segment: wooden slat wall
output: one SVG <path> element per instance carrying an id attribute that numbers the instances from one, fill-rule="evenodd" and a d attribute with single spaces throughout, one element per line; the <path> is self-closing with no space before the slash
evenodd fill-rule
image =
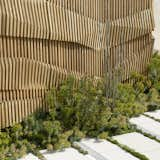
<path id="1" fill-rule="evenodd" d="M 82 74 L 85 73 L 91 76 L 102 76 L 102 69 L 103 65 L 102 61 L 103 59 L 101 50 L 95 50 L 91 48 L 85 47 L 82 46 L 78 44 L 59 41 L 52 41 L 46 40 L 21 38 L 7 37 L 0 37 L 1 47 L 1 52 L 0 57 L 2 58 L 4 57 L 9 58 L 22 58 L 31 59 L 36 61 L 53 65 L 66 69 L 69 71 L 73 71 L 78 72 Z M 88 63 L 89 65 L 93 64 L 93 66 L 87 67 Z M 96 58 L 93 59 L 89 58 L 92 56 Z M 92 71 L 88 68 L 93 67 Z M 79 57 L 76 60 L 75 57 Z M 80 65 L 77 64 L 80 63 Z"/>
<path id="2" fill-rule="evenodd" d="M 71 11 L 54 3 L 48 3 L 43 0 L 36 0 L 32 1 L 26 0 L 25 1 L 19 0 L 0 0 L 3 1 L 2 10 L 2 36 L 18 37 L 33 38 L 55 40 L 60 41 L 64 41 L 78 43 L 97 50 L 101 49 L 106 47 L 106 36 L 104 36 L 107 31 L 106 24 L 102 22 Z M 143 35 L 151 32 L 154 28 L 154 24 L 152 18 L 152 10 L 147 9 L 142 11 L 122 18 L 111 20 L 109 21 L 110 25 L 110 46 L 117 45 L 123 42 L 131 40 Z M 22 11 L 23 16 L 19 18 L 18 17 Z M 121 35 L 124 36 L 122 41 Z M 34 8 L 34 11 L 31 9 Z M 17 12 L 17 14 L 13 14 Z M 97 17 L 97 15 L 94 16 Z M 33 17 L 33 19 L 30 18 Z"/>
<path id="3" fill-rule="evenodd" d="M 113 73 L 120 68 L 123 73 L 121 79 L 122 81 L 129 78 L 130 72 L 135 71 L 142 73 L 146 71 L 146 67 L 150 60 L 154 41 L 152 38 L 151 33 L 154 27 L 152 3 L 152 0 L 62 0 L 0 0 L 0 128 L 8 127 L 20 121 L 27 116 L 40 109 L 46 110 L 47 108 L 44 103 L 44 97 L 47 90 L 54 86 L 57 86 L 71 74 L 78 80 L 85 75 L 92 77 L 100 78 L 104 76 L 106 63 L 110 66 L 107 71 Z M 108 59 L 105 62 L 105 54 L 107 54 Z"/>

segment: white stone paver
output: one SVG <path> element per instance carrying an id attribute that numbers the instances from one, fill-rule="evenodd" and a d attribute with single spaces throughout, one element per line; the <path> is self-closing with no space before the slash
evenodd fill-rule
<path id="1" fill-rule="evenodd" d="M 80 142 L 76 142 L 78 145 L 89 153 L 88 155 L 84 155 L 80 153 L 75 149 L 71 148 L 65 149 L 64 151 L 58 152 L 52 152 L 50 153 L 45 150 L 41 151 L 44 157 L 48 160 L 138 160 L 138 158 L 137 158 L 123 150 L 121 148 L 114 144 L 105 140 L 88 139 L 84 139 Z M 112 137 L 120 143 L 127 146 L 135 151 L 145 155 L 151 160 L 160 160 L 160 143 L 149 138 L 139 133 L 136 132 Z M 157 137 L 159 140 L 160 138 L 160 123 L 151 118 L 141 115 L 142 116 L 130 119 L 130 123 L 131 123 L 137 126 L 137 128 L 145 132 Z M 158 111 L 150 112 L 146 112 L 145 114 L 149 116 L 153 117 L 157 119 L 160 119 L 160 110 L 156 110 Z M 32 154 L 29 154 L 18 160 L 39 160 L 37 157 Z"/>
<path id="2" fill-rule="evenodd" d="M 39 160 L 39 158 L 38 158 L 32 154 L 27 154 L 29 155 L 23 157 L 20 159 L 17 160 Z"/>
<path id="3" fill-rule="evenodd" d="M 80 153 L 76 150 L 72 148 L 68 148 L 68 149 L 63 150 L 65 151 L 57 152 L 49 153 L 45 150 L 41 151 L 41 152 L 46 159 L 49 160 L 95 160 L 94 158 L 89 155 L 84 155 Z"/>
<path id="4" fill-rule="evenodd" d="M 138 160 L 138 159 L 134 157 L 130 154 L 126 152 L 119 147 L 105 140 L 102 140 L 98 141 L 94 139 L 85 139 L 80 142 L 76 143 L 77 144 L 84 149 L 88 151 L 88 152 L 93 158 L 94 156 L 96 160 Z"/>
<path id="5" fill-rule="evenodd" d="M 120 143 L 127 146 L 132 149 L 144 155 L 150 159 L 151 160 L 159 160 L 160 158 L 160 143 L 157 142 L 142 135 L 142 134 L 134 132 L 135 133 L 131 133 L 118 136 L 112 137 Z"/>
<path id="6" fill-rule="evenodd" d="M 142 116 L 135 118 L 130 119 L 130 123 L 131 123 L 137 126 L 138 129 L 142 130 L 142 131 L 150 134 L 154 136 L 158 139 L 160 139 L 160 123 L 152 119 L 142 115 Z"/>
<path id="7" fill-rule="evenodd" d="M 157 111 L 150 112 L 146 112 L 145 114 L 152 117 L 156 119 L 159 119 L 160 121 L 160 110 L 155 110 Z"/>

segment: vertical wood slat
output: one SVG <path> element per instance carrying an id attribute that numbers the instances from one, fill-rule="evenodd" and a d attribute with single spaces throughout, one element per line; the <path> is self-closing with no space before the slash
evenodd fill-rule
<path id="1" fill-rule="evenodd" d="M 110 38 L 109 50 L 110 50 L 108 62 L 111 66 L 112 72 L 121 66 L 123 70 L 123 75 L 120 80 L 125 80 L 129 78 L 129 75 L 131 71 L 144 72 L 149 61 L 150 61 L 153 45 L 153 41 L 151 35 L 154 25 L 151 0 L 66 0 L 62 1 L 56 0 L 23 0 L 1 0 L 0 21 L 0 77 L 2 77 L 0 80 L 0 128 L 9 126 L 21 121 L 30 114 L 40 109 L 42 106 L 45 93 L 48 89 L 54 86 L 58 86 L 70 74 L 74 75 L 78 80 L 85 75 L 99 77 L 104 77 L 104 57 L 107 38 L 106 37 Z M 108 36 L 106 36 L 106 20 L 109 20 L 111 28 Z M 120 54 L 122 61 L 118 58 Z M 47 108 L 44 104 L 44 110 Z"/>

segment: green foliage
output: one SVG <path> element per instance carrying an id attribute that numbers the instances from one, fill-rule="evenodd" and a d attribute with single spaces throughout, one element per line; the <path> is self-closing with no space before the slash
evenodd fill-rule
<path id="1" fill-rule="evenodd" d="M 38 113 L 29 117 L 20 124 L 16 124 L 15 126 L 5 129 L 0 132 L 0 160 L 15 160 L 28 152 L 31 152 L 37 155 L 43 159 L 38 152 L 39 149 L 47 149 L 49 151 L 58 150 L 62 150 L 67 147 L 73 146 L 73 141 L 79 141 L 83 138 L 88 137 L 94 137 L 104 139 L 117 134 L 120 134 L 132 131 L 132 127 L 128 122 L 129 118 L 143 113 L 148 110 L 154 110 L 160 107 L 160 57 L 156 55 L 153 57 L 152 62 L 149 66 L 148 76 L 141 75 L 133 72 L 131 78 L 133 82 L 132 84 L 119 84 L 117 90 L 115 99 L 106 99 L 105 95 L 106 91 L 104 82 L 102 81 L 95 83 L 90 78 L 85 78 L 80 81 L 78 86 L 75 87 L 74 82 L 74 78 L 70 77 L 57 89 L 53 89 L 48 92 L 46 96 L 46 102 L 49 108 L 48 113 Z M 124 146 L 124 148 L 129 152 L 136 155 L 142 159 L 147 160 L 144 156 L 134 152 Z M 112 106 L 108 105 L 112 103 Z"/>
<path id="2" fill-rule="evenodd" d="M 135 92 L 136 90 L 136 95 L 138 96 L 139 100 L 143 105 L 144 106 L 146 106 L 148 111 L 152 111 L 156 109 L 160 108 L 160 56 L 157 54 L 155 54 L 152 59 L 150 65 L 149 63 L 148 71 L 148 75 L 146 76 L 135 73 L 132 74 L 132 77 L 134 81 L 133 85 Z"/>
<path id="3" fill-rule="evenodd" d="M 0 147 L 3 147 L 8 146 L 9 142 L 10 142 L 10 138 L 8 134 L 6 133 L 8 132 L 0 132 Z"/>
<path id="4" fill-rule="evenodd" d="M 152 111 L 160 108 L 160 96 L 158 90 L 156 88 L 152 88 L 152 90 L 151 88 L 148 94 L 148 98 L 146 104 L 147 102 L 148 111 Z"/>
<path id="5" fill-rule="evenodd" d="M 108 137 L 108 133 L 106 132 L 101 132 L 103 133 L 99 134 L 97 138 L 100 139 L 107 139 Z"/>
<path id="6" fill-rule="evenodd" d="M 135 91 L 135 95 L 137 96 L 142 93 L 146 91 L 151 88 L 152 84 L 151 80 L 147 77 L 141 74 L 133 72 L 131 75 L 131 79 L 133 82 L 133 84 L 132 84 Z"/>
<path id="7" fill-rule="evenodd" d="M 148 106 L 148 110 L 154 110 L 160 108 L 160 55 L 156 54 L 153 57 L 151 62 L 148 68 L 149 72 L 148 71 L 148 76 L 152 83 L 152 87 L 149 91 L 148 94 L 148 98 L 147 102 Z"/>
<path id="8" fill-rule="evenodd" d="M 160 55 L 156 54 L 155 54 L 152 59 L 151 63 L 150 63 L 149 67 L 148 71 L 149 69 L 149 77 L 151 80 L 153 84 L 158 85 L 160 82 Z"/>
<path id="9" fill-rule="evenodd" d="M 78 129 L 76 126 L 74 129 L 73 127 L 73 134 L 70 138 L 71 143 L 72 142 L 76 141 L 80 141 L 82 139 L 86 137 L 86 134 Z"/>

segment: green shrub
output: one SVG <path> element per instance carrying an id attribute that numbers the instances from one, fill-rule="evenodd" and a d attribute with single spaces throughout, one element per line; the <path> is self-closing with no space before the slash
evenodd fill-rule
<path id="1" fill-rule="evenodd" d="M 158 85 L 160 82 L 160 55 L 156 54 L 153 56 L 153 57 L 151 62 L 148 68 L 149 72 L 149 77 L 153 84 L 154 84 Z"/>
<path id="2" fill-rule="evenodd" d="M 72 145 L 74 141 L 78 141 L 86 137 L 95 137 L 105 139 L 110 136 L 111 136 L 132 131 L 132 127 L 128 122 L 129 118 L 143 113 L 148 110 L 154 110 L 160 107 L 160 57 L 156 55 L 153 57 L 152 62 L 149 67 L 148 77 L 133 72 L 131 77 L 134 83 L 129 84 L 125 83 L 123 84 L 119 84 L 114 99 L 107 99 L 105 95 L 106 91 L 104 82 L 102 81 L 95 83 L 89 78 L 83 78 L 75 88 L 74 78 L 70 77 L 57 89 L 53 89 L 48 92 L 46 96 L 46 103 L 49 109 L 47 113 L 37 113 L 29 117 L 20 124 L 17 124 L 12 127 L 4 129 L 0 132 L 0 159 L 5 160 L 15 160 L 26 153 L 31 152 L 41 157 L 38 151 L 40 149 L 47 149 L 48 151 L 61 150 Z"/>
<path id="3" fill-rule="evenodd" d="M 96 132 L 96 134 L 102 132 L 107 124 L 111 114 L 110 108 L 106 106 L 106 99 L 103 94 L 103 91 L 100 86 L 101 86 L 101 82 L 98 83 L 96 87 L 91 80 L 87 79 L 81 81 L 79 87 L 75 88 L 74 85 L 74 80 L 73 78 L 69 78 L 60 88 L 59 90 L 53 90 L 49 94 L 48 92 L 47 100 L 49 99 L 48 97 L 50 97 L 55 96 L 53 101 L 49 101 L 50 111 L 51 111 L 55 112 L 56 110 L 55 118 L 61 122 L 62 127 L 68 130 L 73 129 L 73 126 L 75 126 L 80 130 L 86 134 Z"/>
<path id="4" fill-rule="evenodd" d="M 148 110 L 152 110 L 159 109 L 160 107 L 160 55 L 156 54 L 153 57 L 151 62 L 148 68 L 149 72 L 148 71 L 148 76 L 152 83 L 152 87 L 150 90 L 149 89 L 147 102 L 148 106 Z"/>

